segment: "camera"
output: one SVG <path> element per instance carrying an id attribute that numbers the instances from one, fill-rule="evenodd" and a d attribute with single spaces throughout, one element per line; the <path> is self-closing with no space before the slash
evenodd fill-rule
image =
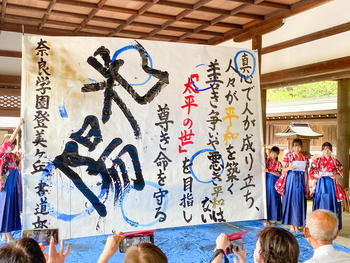
<path id="1" fill-rule="evenodd" d="M 225 253 L 226 255 L 234 252 L 232 250 L 239 251 L 239 247 L 243 248 L 243 244 L 244 244 L 242 236 L 249 232 L 250 231 L 241 231 L 243 232 L 238 232 L 228 235 L 228 238 L 230 242 L 229 246 L 226 248 Z"/>
<path id="2" fill-rule="evenodd" d="M 120 242 L 119 249 L 121 253 L 125 253 L 128 248 L 133 245 L 135 245 L 141 243 L 154 243 L 154 231 L 141 231 L 137 232 L 124 234 L 124 239 Z"/>
<path id="3" fill-rule="evenodd" d="M 236 240 L 232 240 L 229 245 L 226 249 L 225 254 L 228 254 L 233 253 L 233 250 L 238 251 L 239 251 L 239 247 L 243 248 L 243 239 L 238 239 Z"/>
<path id="4" fill-rule="evenodd" d="M 49 245 L 51 237 L 53 237 L 56 245 L 57 243 L 58 245 L 59 235 L 59 230 L 57 229 L 32 229 L 30 230 L 22 230 L 22 237 L 32 238 L 38 242 L 39 244 L 41 243 L 44 245 Z"/>

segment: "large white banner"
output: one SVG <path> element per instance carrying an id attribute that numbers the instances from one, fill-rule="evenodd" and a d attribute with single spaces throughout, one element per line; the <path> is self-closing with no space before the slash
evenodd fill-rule
<path id="1" fill-rule="evenodd" d="M 265 188 L 259 79 L 256 52 L 220 47 L 138 40 L 109 38 L 23 36 L 22 90 L 22 112 L 25 122 L 23 132 L 24 228 L 46 228 L 59 227 L 61 238 L 88 236 L 116 232 L 221 222 L 262 219 L 265 215 Z"/>

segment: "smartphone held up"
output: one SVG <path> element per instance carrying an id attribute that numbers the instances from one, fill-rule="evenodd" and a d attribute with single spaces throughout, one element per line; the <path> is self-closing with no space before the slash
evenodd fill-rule
<path id="1" fill-rule="evenodd" d="M 234 252 L 232 250 L 239 251 L 239 247 L 243 248 L 244 244 L 243 237 L 243 235 L 250 231 L 244 231 L 240 232 L 234 233 L 228 236 L 230 243 L 228 247 L 226 248 L 225 253 L 226 255 Z"/>
<path id="2" fill-rule="evenodd" d="M 154 244 L 154 230 L 149 230 L 151 231 L 141 231 L 129 233 L 125 233 L 124 235 L 124 239 L 121 242 L 119 246 L 119 249 L 121 253 L 125 253 L 128 248 L 133 245 L 136 245 L 142 243 L 150 243 Z"/>
<path id="3" fill-rule="evenodd" d="M 57 243 L 58 245 L 59 237 L 59 230 L 55 228 L 56 229 L 38 229 L 22 230 L 22 237 L 25 237 L 32 238 L 35 240 L 40 244 L 40 243 L 44 245 L 49 245 L 51 237 L 53 237 L 56 245 Z"/>

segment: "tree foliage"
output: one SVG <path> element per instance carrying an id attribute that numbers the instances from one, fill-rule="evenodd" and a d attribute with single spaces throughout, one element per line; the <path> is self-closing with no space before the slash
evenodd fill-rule
<path id="1" fill-rule="evenodd" d="M 281 88 L 275 89 L 269 89 L 267 92 L 267 101 L 272 102 L 277 101 L 300 100 L 298 99 L 309 98 L 329 96 L 337 96 L 337 82 L 333 81 L 323 81 L 321 82 L 304 84 L 300 85 Z"/>

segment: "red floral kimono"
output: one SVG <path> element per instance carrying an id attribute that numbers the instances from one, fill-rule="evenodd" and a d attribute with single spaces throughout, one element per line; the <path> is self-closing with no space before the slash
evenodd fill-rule
<path id="1" fill-rule="evenodd" d="M 12 153 L 11 141 L 7 141 L 0 145 L 0 190 L 1 192 L 4 188 L 7 177 L 9 170 L 16 169 L 17 169 L 17 164 L 18 156 L 14 153 Z"/>
<path id="2" fill-rule="evenodd" d="M 331 156 L 328 160 L 326 157 L 322 156 L 317 158 L 312 162 L 310 170 L 310 177 L 312 180 L 312 186 L 311 193 L 314 194 L 317 183 L 317 178 L 314 177 L 315 174 L 325 175 L 332 176 L 336 174 L 338 174 L 343 177 L 342 168 L 342 166 L 338 160 L 332 157 Z M 343 194 L 344 190 L 340 189 L 339 190 L 340 184 L 336 185 L 335 184 L 336 190 L 337 200 L 340 201 L 344 200 L 345 196 Z"/>
<path id="3" fill-rule="evenodd" d="M 282 167 L 283 169 L 281 162 L 273 160 L 270 158 L 269 157 L 266 161 L 266 170 L 267 168 L 268 172 L 272 172 L 276 173 L 280 175 L 282 171 Z"/>

